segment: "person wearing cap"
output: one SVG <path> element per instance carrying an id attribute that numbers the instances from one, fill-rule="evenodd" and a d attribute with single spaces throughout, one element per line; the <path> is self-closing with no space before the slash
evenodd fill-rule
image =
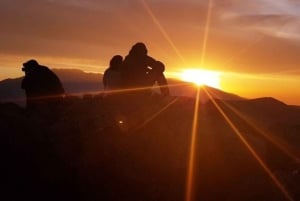
<path id="1" fill-rule="evenodd" d="M 47 67 L 40 65 L 37 61 L 33 59 L 23 63 L 22 71 L 26 74 L 22 81 L 21 88 L 25 90 L 26 98 L 26 105 L 27 109 L 34 110 L 40 105 L 46 106 L 55 105 L 64 95 L 64 89 L 59 79 L 56 74 Z"/>

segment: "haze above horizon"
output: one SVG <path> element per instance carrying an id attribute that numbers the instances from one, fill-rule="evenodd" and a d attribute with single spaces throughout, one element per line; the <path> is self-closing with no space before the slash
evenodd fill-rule
<path id="1" fill-rule="evenodd" d="M 193 66 L 205 66 L 204 70 L 220 72 L 220 84 L 222 89 L 245 97 L 254 97 L 271 96 L 290 104 L 300 104 L 299 82 L 300 74 L 300 47 L 299 43 L 300 39 L 299 13 L 300 3 L 295 1 L 279 0 L 275 2 L 271 0 L 245 0 L 240 2 L 232 0 L 214 0 L 208 11 L 208 0 L 199 1 L 189 0 L 185 1 L 157 0 L 112 1 L 108 0 L 95 1 L 91 0 L 64 1 L 52 0 L 33 0 L 29 3 L 25 1 L 14 2 L 7 0 L 2 0 L 0 4 L 0 22 L 2 29 L 0 36 L 0 79 L 22 76 L 21 67 L 22 63 L 32 58 L 37 59 L 41 64 L 54 68 L 76 68 L 91 72 L 103 72 L 108 64 L 111 57 L 116 54 L 126 56 L 131 46 L 139 40 L 147 44 L 149 55 L 166 63 L 166 75 L 184 70 Z M 210 19 L 206 18 L 210 11 Z"/>

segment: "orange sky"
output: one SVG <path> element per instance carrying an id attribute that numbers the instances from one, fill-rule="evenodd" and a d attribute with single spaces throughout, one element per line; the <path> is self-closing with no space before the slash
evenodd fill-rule
<path id="1" fill-rule="evenodd" d="M 200 67 L 224 72 L 221 83 L 224 90 L 249 98 L 265 96 L 272 96 L 289 104 L 300 104 L 299 82 L 300 74 L 300 5 L 299 1 L 281 0 L 211 0 L 210 20 L 207 25 L 207 18 L 209 5 L 207 0 L 63 0 L 1 0 L 0 5 L 0 23 L 1 27 L 0 38 L 0 80 L 9 77 L 17 77 L 22 75 L 20 68 L 22 63 L 28 59 L 35 58 L 41 63 L 53 68 L 78 68 L 88 71 L 103 72 L 111 57 L 116 54 L 126 55 L 133 44 L 138 41 L 144 42 L 147 46 L 151 56 L 164 62 L 168 72 L 178 71 L 183 68 Z M 207 37 L 206 45 L 204 43 L 205 33 Z M 205 30 L 206 24 L 209 28 L 207 33 Z"/>

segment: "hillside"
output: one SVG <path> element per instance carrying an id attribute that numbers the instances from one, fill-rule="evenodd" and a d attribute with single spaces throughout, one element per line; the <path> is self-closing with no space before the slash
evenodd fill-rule
<path id="1" fill-rule="evenodd" d="M 78 94 L 95 92 L 99 92 L 103 89 L 102 80 L 103 75 L 102 74 L 94 73 L 86 73 L 80 70 L 72 69 L 73 70 L 58 69 L 54 69 L 54 71 L 58 76 L 62 82 L 63 85 L 67 94 Z"/>
<path id="2" fill-rule="evenodd" d="M 5 184 L 1 194 L 15 200 L 139 200 L 151 201 L 184 200 L 185 191 L 195 99 L 187 97 L 129 96 L 123 94 L 122 96 L 87 95 L 82 97 L 67 97 L 56 116 L 43 112 L 32 115 L 13 103 L 0 104 L 0 117 L 2 166 L 1 177 Z M 266 173 L 240 140 L 234 131 L 225 120 L 213 103 L 217 103 L 227 116 L 283 185 L 295 200 L 300 200 L 300 170 L 299 161 L 297 162 L 268 140 L 256 129 L 252 127 L 250 119 L 256 120 L 255 125 L 266 131 L 269 137 L 277 139 L 295 155 L 299 157 L 300 110 L 269 98 L 252 100 L 226 101 L 217 100 L 200 105 L 196 143 L 194 182 L 195 200 L 209 200 L 213 201 L 226 200 L 236 201 L 267 200 L 286 200 L 283 194 Z M 271 132 L 274 126 L 279 125 L 281 129 Z M 238 115 L 237 111 L 248 118 L 247 120 Z M 291 128 L 295 129 L 293 133 L 285 132 Z M 287 125 L 287 119 L 295 119 Z M 274 114 L 283 118 L 274 118 Z"/>
<path id="3" fill-rule="evenodd" d="M 74 69 L 55 69 L 53 70 L 60 79 L 67 94 L 72 95 L 80 95 L 92 93 L 102 93 L 103 89 L 102 79 L 103 75 L 94 73 L 86 73 L 80 70 Z M 0 102 L 12 102 L 24 107 L 25 105 L 25 95 L 24 91 L 20 88 L 22 79 L 22 78 L 11 79 L 7 79 L 0 82 Z M 168 79 L 171 94 L 174 96 L 184 96 L 194 98 L 196 93 L 196 89 L 193 84 L 174 79 Z M 224 100 L 240 100 L 244 99 L 239 96 L 206 86 L 206 88 L 210 93 L 213 97 L 218 98 Z M 202 103 L 208 102 L 209 98 L 204 91 L 201 91 L 200 97 Z"/>
<path id="4" fill-rule="evenodd" d="M 67 94 L 72 94 L 81 95 L 87 93 L 95 92 L 99 92 L 103 89 L 102 82 L 102 74 L 90 73 L 86 73 L 80 70 L 74 69 L 52 69 L 57 75 L 60 79 Z M 25 106 L 25 95 L 24 90 L 21 89 L 21 84 L 23 78 L 8 79 L 0 81 L 0 102 L 12 102 L 17 104 L 21 106 Z"/>
<path id="5" fill-rule="evenodd" d="M 193 83 L 185 82 L 180 80 L 172 79 L 168 79 L 168 83 L 170 88 L 170 91 L 173 96 L 183 96 L 188 97 L 195 98 L 197 93 L 197 88 Z M 245 98 L 240 97 L 240 96 L 217 89 L 212 87 L 206 86 L 202 86 L 203 89 L 203 87 L 209 92 L 211 96 L 218 99 L 227 100 L 244 100 Z M 210 99 L 207 95 L 204 90 L 200 90 L 200 100 L 202 103 L 206 103 Z"/>

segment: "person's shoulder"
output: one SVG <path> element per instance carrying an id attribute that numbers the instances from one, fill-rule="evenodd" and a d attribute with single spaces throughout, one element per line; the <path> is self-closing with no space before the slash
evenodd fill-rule
<path id="1" fill-rule="evenodd" d="M 145 55 L 145 60 L 149 63 L 155 63 L 156 61 L 154 58 L 147 55 Z"/>
<path id="2" fill-rule="evenodd" d="M 45 73 L 50 74 L 56 75 L 55 74 L 53 71 L 53 69 L 52 71 L 49 67 L 45 66 L 40 66 L 39 68 L 41 69 L 39 70 Z"/>
<path id="3" fill-rule="evenodd" d="M 112 70 L 111 68 L 107 68 L 104 72 L 104 76 L 105 75 L 109 74 Z"/>
<path id="4" fill-rule="evenodd" d="M 131 61 L 134 60 L 135 60 L 135 56 L 134 55 L 130 55 L 130 54 L 126 56 L 123 61 L 122 64 L 126 64 L 126 63 Z"/>
<path id="5" fill-rule="evenodd" d="M 36 69 L 37 71 L 42 72 L 50 72 L 51 70 L 46 66 L 39 65 Z"/>

